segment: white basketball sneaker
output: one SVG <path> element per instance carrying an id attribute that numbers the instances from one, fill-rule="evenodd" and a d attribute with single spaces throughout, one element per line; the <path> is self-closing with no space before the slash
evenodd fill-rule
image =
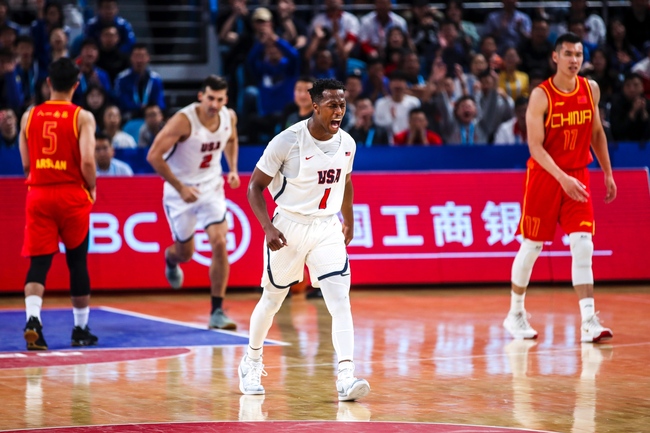
<path id="1" fill-rule="evenodd" d="M 261 384 L 261 376 L 267 376 L 264 366 L 261 359 L 258 362 L 251 359 L 245 354 L 238 368 L 239 384 L 239 388 L 243 395 L 261 395 L 265 394 L 264 388 Z"/>
<path id="2" fill-rule="evenodd" d="M 597 342 L 611 339 L 613 336 L 611 329 L 603 327 L 600 323 L 596 313 L 592 316 L 586 320 L 582 321 L 581 328 L 581 342 Z"/>
<path id="3" fill-rule="evenodd" d="M 537 331 L 534 330 L 529 323 L 526 311 L 520 311 L 522 312 L 509 313 L 503 323 L 504 328 L 516 339 L 536 339 L 538 335 Z"/>
<path id="4" fill-rule="evenodd" d="M 357 400 L 367 395 L 370 391 L 369 383 L 364 379 L 359 379 L 354 376 L 354 365 L 350 361 L 349 365 L 343 368 L 338 371 L 338 379 L 336 383 L 339 401 L 352 401 Z"/>

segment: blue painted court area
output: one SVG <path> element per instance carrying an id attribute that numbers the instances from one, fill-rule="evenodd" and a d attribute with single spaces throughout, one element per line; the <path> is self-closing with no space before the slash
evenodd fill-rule
<path id="1" fill-rule="evenodd" d="M 105 309 L 101 308 L 91 308 L 89 324 L 92 333 L 99 337 L 99 344 L 87 349 L 102 349 L 176 347 L 245 345 L 248 343 L 248 337 L 227 331 L 219 331 L 204 329 L 192 325 L 119 310 Z M 70 340 L 73 324 L 72 310 L 68 309 L 47 309 L 42 311 L 41 318 L 44 325 L 43 334 L 50 350 L 81 349 L 70 347 Z M 0 311 L 0 352 L 25 351 L 25 343 L 22 336 L 25 323 L 25 311 Z M 266 345 L 274 342 L 265 342 Z"/>

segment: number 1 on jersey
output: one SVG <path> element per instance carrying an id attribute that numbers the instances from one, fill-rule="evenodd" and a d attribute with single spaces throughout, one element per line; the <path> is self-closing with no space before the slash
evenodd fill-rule
<path id="1" fill-rule="evenodd" d="M 576 129 L 573 129 L 569 130 L 565 130 L 563 131 L 565 136 L 564 145 L 564 150 L 574 150 L 575 148 L 576 143 L 578 134 L 578 130 Z"/>
<path id="2" fill-rule="evenodd" d="M 326 209 L 327 205 L 327 201 L 329 197 L 331 190 L 331 188 L 326 188 L 324 192 L 323 196 L 319 204 L 319 209 Z"/>

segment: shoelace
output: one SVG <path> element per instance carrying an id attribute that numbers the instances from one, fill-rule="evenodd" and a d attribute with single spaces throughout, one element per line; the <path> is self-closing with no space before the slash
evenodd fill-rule
<path id="1" fill-rule="evenodd" d="M 250 369 L 248 374 L 250 375 L 252 381 L 258 384 L 261 382 L 261 376 L 267 376 L 268 374 L 264 369 L 264 365 L 262 362 L 258 362 L 248 361 L 249 369 Z"/>
<path id="2" fill-rule="evenodd" d="M 527 319 L 528 315 L 523 312 L 518 312 L 520 313 L 516 313 L 515 318 L 517 325 L 520 329 L 526 329 L 530 328 L 530 325 Z"/>
<path id="3" fill-rule="evenodd" d="M 596 312 L 595 314 L 585 321 L 584 321 L 583 325 L 584 325 L 588 328 L 598 327 L 602 327 L 602 326 L 598 317 L 599 312 Z"/>

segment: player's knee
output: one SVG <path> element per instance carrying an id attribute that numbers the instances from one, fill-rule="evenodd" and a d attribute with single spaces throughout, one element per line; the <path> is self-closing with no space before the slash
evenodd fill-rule
<path id="1" fill-rule="evenodd" d="M 527 287 L 529 283 L 533 267 L 535 262 L 541 253 L 543 248 L 543 242 L 539 241 L 533 241 L 525 238 L 521 246 L 514 259 L 512 267 L 511 280 L 514 285 L 521 287 Z"/>
<path id="2" fill-rule="evenodd" d="M 176 248 L 175 254 L 174 254 L 177 260 L 181 263 L 185 263 L 189 262 L 192 258 L 194 251 L 194 249 L 190 246 L 186 246 L 182 248 Z"/>
<path id="3" fill-rule="evenodd" d="M 266 288 L 265 289 L 259 302 L 260 306 L 263 308 L 265 315 L 270 316 L 275 315 L 280 308 L 287 294 L 289 289 L 274 289 L 276 290 Z"/>
<path id="4" fill-rule="evenodd" d="M 211 240 L 210 238 L 210 243 L 213 254 L 217 254 L 221 252 L 226 252 L 227 250 L 226 248 L 227 244 L 226 237 L 224 236 L 218 235 L 220 236 L 214 236 Z"/>
<path id="5" fill-rule="evenodd" d="M 322 291 L 328 309 L 332 317 L 341 317 L 345 315 L 351 314 L 351 307 L 349 294 L 350 282 L 350 273 L 346 275 L 334 275 L 320 281 Z"/>
<path id="6" fill-rule="evenodd" d="M 591 233 L 585 232 L 576 232 L 569 235 L 572 260 L 572 281 L 574 285 L 593 284 L 592 258 L 594 248 Z"/>
<path id="7" fill-rule="evenodd" d="M 53 253 L 48 255 L 36 256 L 31 257 L 29 270 L 27 274 L 25 284 L 32 283 L 37 283 L 45 286 L 46 277 L 51 265 L 53 257 Z"/>

